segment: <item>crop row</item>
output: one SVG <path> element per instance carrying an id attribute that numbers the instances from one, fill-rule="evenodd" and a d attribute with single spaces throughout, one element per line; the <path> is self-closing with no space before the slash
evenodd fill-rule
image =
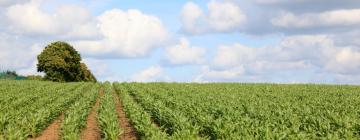
<path id="1" fill-rule="evenodd" d="M 116 83 L 112 85 L 107 82 L 103 84 L 95 83 L 64 83 L 16 81 L 0 81 L 0 139 L 25 139 L 38 136 L 52 122 L 60 116 L 64 115 L 60 130 L 60 138 L 65 140 L 80 139 L 80 134 L 86 125 L 86 121 L 96 102 L 100 103 L 97 109 L 97 119 L 101 132 L 101 139 L 117 140 L 124 131 L 119 125 L 119 118 L 117 110 L 117 96 L 119 95 L 125 113 L 134 127 L 139 138 L 151 140 L 164 139 L 356 139 L 360 138 L 360 93 L 360 87 L 354 86 L 306 85 L 247 84 L 234 84 L 230 83 L 224 84 L 214 84 L 142 83 Z"/>
<path id="2" fill-rule="evenodd" d="M 100 108 L 98 110 L 98 119 L 102 133 L 102 138 L 108 140 L 117 140 L 119 136 L 122 132 L 122 130 L 119 126 L 118 114 L 117 114 L 116 110 L 116 106 L 113 95 L 114 93 L 110 83 L 109 84 L 108 82 L 103 84 L 104 86 L 104 94 L 101 100 Z"/>
<path id="3" fill-rule="evenodd" d="M 83 96 L 83 94 L 92 84 L 76 83 L 72 84 L 51 84 L 45 88 L 40 84 L 33 84 L 34 90 L 27 91 L 28 94 L 24 95 L 24 97 L 18 97 L 22 102 L 15 100 L 15 102 L 11 103 L 5 109 L 0 111 L 0 139 L 25 139 L 28 137 L 35 137 L 39 135 L 46 127 L 72 104 Z M 17 88 L 15 87 L 8 87 L 11 91 L 11 88 Z"/>
<path id="4" fill-rule="evenodd" d="M 86 119 L 92 108 L 99 94 L 98 95 L 99 89 L 99 85 L 97 84 L 98 85 L 92 87 L 77 101 L 66 111 L 64 116 L 65 116 L 61 126 L 61 138 L 65 140 L 70 140 L 79 139 L 80 137 L 81 130 L 86 126 Z"/>
<path id="5" fill-rule="evenodd" d="M 116 109 L 116 105 L 114 95 L 114 91 L 110 83 L 98 84 L 100 83 L 61 83 L 29 81 L 0 81 L 0 91 L 4 91 L 0 93 L 0 139 L 15 140 L 38 137 L 49 125 L 57 119 L 61 122 L 59 133 L 60 139 L 69 140 L 79 139 L 82 132 L 86 126 L 86 122 L 91 110 L 98 112 L 97 118 L 101 132 L 102 139 L 118 139 L 122 131 L 119 124 L 119 118 Z M 98 108 L 93 108 L 98 98 L 100 105 Z M 99 90 L 105 94 L 99 99 Z"/>
<path id="6" fill-rule="evenodd" d="M 133 125 L 137 132 L 137 134 L 140 138 L 141 139 L 148 140 L 169 139 L 168 135 L 164 132 L 160 130 L 158 126 L 152 122 L 151 117 L 142 107 L 135 102 L 129 94 L 130 91 L 122 84 L 115 83 L 114 86 L 115 90 L 119 93 L 122 103 L 124 107 L 124 110 L 127 116 L 131 121 Z"/>
<path id="7" fill-rule="evenodd" d="M 358 112 L 360 100 L 359 87 L 353 86 L 298 85 L 281 85 L 259 84 L 176 84 L 154 83 L 148 84 L 124 83 L 115 85 L 122 88 L 119 89 L 135 100 L 133 104 L 137 104 L 153 117 L 155 123 L 159 124 L 170 136 L 174 138 L 199 139 L 199 137 L 205 139 L 268 139 L 315 139 L 319 138 L 334 139 L 350 139 L 359 137 L 360 133 L 360 120 Z"/>

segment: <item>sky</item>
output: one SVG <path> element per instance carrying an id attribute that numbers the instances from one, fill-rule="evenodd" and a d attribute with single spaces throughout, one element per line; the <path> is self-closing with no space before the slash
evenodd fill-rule
<path id="1" fill-rule="evenodd" d="M 167 0 L 158 0 L 152 1 L 142 0 L 19 0 L 0 0 L 0 69 L 16 70 L 19 74 L 28 75 L 38 74 L 44 75 L 36 71 L 37 55 L 50 43 L 56 41 L 65 41 L 71 44 L 81 55 L 83 59 L 99 81 L 142 82 L 245 82 L 278 83 L 315 83 L 338 84 L 360 84 L 360 2 L 356 0 L 220 0 L 198 0 L 194 1 L 182 0 L 171 1 Z"/>

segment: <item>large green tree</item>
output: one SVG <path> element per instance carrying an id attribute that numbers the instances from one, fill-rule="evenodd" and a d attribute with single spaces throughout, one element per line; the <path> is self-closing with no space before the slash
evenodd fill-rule
<path id="1" fill-rule="evenodd" d="M 61 41 L 57 41 L 47 45 L 41 54 L 38 55 L 38 59 L 37 70 L 40 72 L 45 72 L 45 75 L 44 79 L 53 81 L 62 82 L 66 82 L 87 81 L 96 81 L 96 80 L 92 73 L 88 69 L 85 64 L 81 63 L 81 57 L 79 53 L 69 44 Z"/>

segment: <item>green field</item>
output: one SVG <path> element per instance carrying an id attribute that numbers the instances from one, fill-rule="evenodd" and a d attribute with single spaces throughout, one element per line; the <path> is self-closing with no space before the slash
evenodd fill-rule
<path id="1" fill-rule="evenodd" d="M 137 139 L 247 139 L 360 139 L 360 86 L 335 85 L 281 84 L 246 84 L 224 83 L 208 84 L 182 83 L 112 83 L 63 83 L 28 81 L 18 81 L 2 80 L 0 84 L 0 139 L 23 139 L 39 137 L 45 129 L 62 115 L 61 124 L 58 130 L 59 139 L 83 139 L 81 134 L 87 126 L 87 120 L 98 100 L 99 104 L 95 110 L 101 139 L 121 139 L 123 135 L 127 135 L 127 129 L 120 126 L 122 122 L 117 111 L 119 104 L 123 107 L 126 117 L 135 131 Z"/>

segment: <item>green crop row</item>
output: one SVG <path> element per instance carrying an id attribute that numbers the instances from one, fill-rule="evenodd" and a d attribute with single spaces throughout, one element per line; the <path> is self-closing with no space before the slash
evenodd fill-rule
<path id="1" fill-rule="evenodd" d="M 101 96 L 100 106 L 98 110 L 98 119 L 100 126 L 102 134 L 102 138 L 106 140 L 117 140 L 119 136 L 122 132 L 122 130 L 119 126 L 119 122 L 118 115 L 116 111 L 116 106 L 115 101 L 113 95 L 114 93 L 110 83 L 107 82 L 103 84 L 104 92 L 104 94 L 102 98 Z"/>
<path id="2" fill-rule="evenodd" d="M 83 94 L 82 98 L 77 101 L 65 112 L 65 116 L 61 126 L 61 138 L 65 140 L 76 140 L 80 138 L 80 135 L 83 128 L 85 128 L 86 124 L 86 120 L 99 94 L 99 86 L 97 83 L 96 85 L 91 87 L 85 94 Z"/>
<path id="3" fill-rule="evenodd" d="M 60 133 L 60 138 L 70 140 L 80 139 L 80 134 L 86 125 L 86 120 L 96 101 L 98 98 L 100 104 L 96 111 L 102 139 L 111 140 L 118 139 L 124 130 L 119 125 L 119 118 L 117 110 L 118 95 L 127 118 L 135 129 L 138 138 L 147 140 L 170 139 L 268 139 L 360 139 L 360 86 L 314 85 L 245 84 L 227 83 L 212 83 L 206 84 L 184 83 L 114 83 L 113 87 L 109 82 L 103 84 L 87 83 L 61 83 L 29 81 L 18 81 L 0 80 L 0 140 L 21 140 L 36 137 L 57 118 L 63 113 L 64 118 L 61 124 Z M 104 96 L 99 97 L 99 90 Z"/>
<path id="4" fill-rule="evenodd" d="M 164 132 L 159 129 L 151 120 L 151 116 L 147 113 L 146 113 L 144 109 L 136 103 L 134 101 L 130 96 L 129 94 L 129 90 L 122 84 L 114 83 L 114 87 L 119 94 L 123 105 L 124 106 L 124 110 L 127 116 L 130 120 L 137 132 L 137 135 L 141 138 L 139 139 L 150 140 L 169 139 L 168 135 Z"/>
<path id="5" fill-rule="evenodd" d="M 82 93 L 86 90 L 91 86 L 90 84 L 80 83 L 65 84 L 61 83 L 55 84 L 51 84 L 46 87 L 39 83 L 33 83 L 34 90 L 28 90 L 26 94 L 22 95 L 25 97 L 19 97 L 11 104 L 0 111 L 0 139 L 26 139 L 29 137 L 36 137 L 41 132 L 54 120 L 75 101 L 82 97 Z M 18 87 L 7 87 L 10 91 Z M 4 93 L 5 95 L 11 93 Z"/>
<path id="6" fill-rule="evenodd" d="M 135 100 L 135 104 L 140 105 L 162 128 L 166 132 L 174 138 L 174 136 L 180 136 L 187 139 L 226 139 L 356 139 L 360 137 L 360 119 L 359 114 L 360 106 L 360 87 L 356 86 L 301 85 L 250 84 L 180 84 L 152 83 L 148 84 L 134 83 L 122 83 L 115 86 L 119 87 L 122 92 Z M 186 137 L 184 132 L 188 132 L 188 137 Z M 195 133 L 199 137 L 192 137 Z"/>

